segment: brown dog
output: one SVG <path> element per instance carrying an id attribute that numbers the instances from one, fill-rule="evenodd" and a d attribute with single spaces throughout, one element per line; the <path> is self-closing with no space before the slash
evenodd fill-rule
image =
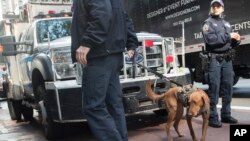
<path id="1" fill-rule="evenodd" d="M 171 135 L 170 134 L 170 127 L 173 125 L 179 137 L 180 137 L 184 136 L 179 132 L 178 126 L 183 114 L 184 106 L 183 108 L 184 102 L 180 99 L 180 95 L 184 93 L 181 92 L 186 91 L 181 87 L 175 87 L 171 88 L 166 92 L 164 94 L 158 95 L 152 90 L 152 83 L 149 79 L 146 83 L 146 92 L 149 98 L 154 101 L 154 102 L 158 100 L 163 99 L 165 103 L 167 112 L 168 112 L 168 117 L 166 125 L 167 139 L 168 141 L 172 141 L 173 139 Z M 209 111 L 209 99 L 207 95 L 204 91 L 200 89 L 195 90 L 189 94 L 187 110 L 187 121 L 191 136 L 192 136 L 193 141 L 197 141 L 192 125 L 192 117 L 196 117 L 200 115 L 202 115 L 203 120 L 202 131 L 202 136 L 201 141 L 205 141 L 206 134 L 208 125 Z M 174 126 L 173 124 L 174 121 Z"/>

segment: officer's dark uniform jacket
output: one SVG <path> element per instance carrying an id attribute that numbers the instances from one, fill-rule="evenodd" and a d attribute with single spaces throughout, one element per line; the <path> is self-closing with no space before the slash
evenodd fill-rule
<path id="1" fill-rule="evenodd" d="M 210 16 L 203 24 L 203 30 L 202 28 L 203 33 L 203 37 L 205 42 L 206 49 L 208 52 L 222 54 L 220 53 L 225 53 L 231 49 L 239 45 L 240 43 L 240 41 L 232 40 L 230 34 L 232 30 L 230 24 L 223 19 L 218 16 L 213 16 L 215 17 Z"/>
<path id="2" fill-rule="evenodd" d="M 127 50 L 134 49 L 137 47 L 138 41 L 133 31 L 134 31 L 131 20 L 128 17 L 123 8 L 122 0 L 74 0 L 73 7 L 73 11 L 72 30 L 71 28 L 72 34 L 72 44 L 71 49 L 73 62 L 76 62 L 76 51 L 80 45 L 85 46 L 90 48 L 90 51 L 87 56 L 87 59 L 89 59 L 115 53 L 120 53 L 125 51 L 125 45 L 127 48 Z"/>

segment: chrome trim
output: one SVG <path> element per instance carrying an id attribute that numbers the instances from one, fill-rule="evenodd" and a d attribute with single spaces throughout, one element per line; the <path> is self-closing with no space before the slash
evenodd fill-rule
<path id="1" fill-rule="evenodd" d="M 56 91 L 56 96 L 57 100 L 56 98 L 58 109 L 58 111 L 59 119 L 62 120 L 62 114 L 60 104 L 59 96 L 58 89 L 54 90 Z"/>

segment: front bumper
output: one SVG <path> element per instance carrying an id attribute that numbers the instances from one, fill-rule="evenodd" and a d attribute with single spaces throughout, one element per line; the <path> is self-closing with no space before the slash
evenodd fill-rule
<path id="1" fill-rule="evenodd" d="M 76 84 L 76 80 L 69 80 L 65 81 L 45 82 L 45 87 L 48 93 L 48 100 L 50 107 L 50 112 L 53 119 L 54 120 L 60 122 L 73 122 L 84 121 L 85 119 L 82 110 L 82 99 L 81 86 Z"/>
<path id="2" fill-rule="evenodd" d="M 69 80 L 65 81 L 46 82 L 45 85 L 46 89 L 48 92 L 48 96 L 51 108 L 49 108 L 52 115 L 53 120 L 59 122 L 76 122 L 85 121 L 84 115 L 82 109 L 82 98 L 81 85 L 77 85 L 76 80 Z M 149 77 L 141 77 L 133 79 L 133 78 L 125 80 L 121 79 L 121 85 L 123 93 L 123 99 L 124 109 L 126 114 L 131 114 L 148 110 L 163 108 L 164 106 L 160 100 L 158 103 L 153 103 L 147 96 L 145 90 L 145 81 L 150 79 L 151 80 L 157 80 L 156 83 L 155 93 L 162 93 L 169 89 L 171 83 L 161 79 L 157 79 L 154 75 Z M 187 75 L 175 76 L 171 77 L 171 80 L 173 80 L 184 85 L 191 83 L 190 74 L 185 74 Z"/>

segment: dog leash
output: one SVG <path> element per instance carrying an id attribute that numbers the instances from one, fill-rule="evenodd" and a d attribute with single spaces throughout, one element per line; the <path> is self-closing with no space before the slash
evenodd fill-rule
<path id="1" fill-rule="evenodd" d="M 135 78 L 136 65 L 138 65 L 140 67 L 145 69 L 159 77 L 161 79 L 168 81 L 177 85 L 178 86 L 183 87 L 184 85 L 170 79 L 162 74 L 157 72 L 158 71 L 154 71 L 154 70 L 143 65 L 136 62 L 136 59 L 137 53 L 138 52 L 134 51 L 134 54 L 132 58 L 131 57 L 132 61 L 132 78 Z"/>
<path id="2" fill-rule="evenodd" d="M 168 81 L 177 85 L 178 86 L 184 87 L 182 86 L 185 86 L 177 82 L 172 80 L 160 73 L 152 69 L 138 63 L 137 64 L 138 66 L 142 68 L 146 69 L 150 72 L 154 74 L 160 78 L 161 79 Z"/>

